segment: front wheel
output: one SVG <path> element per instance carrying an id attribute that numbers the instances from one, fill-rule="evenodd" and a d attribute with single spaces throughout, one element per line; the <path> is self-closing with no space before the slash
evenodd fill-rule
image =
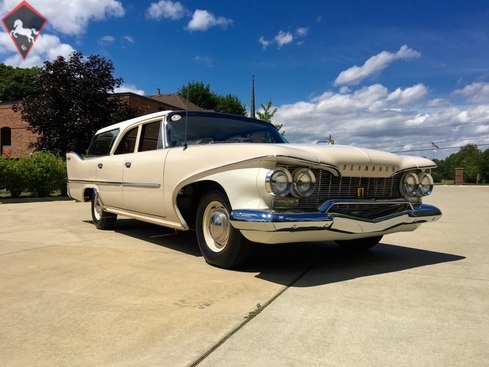
<path id="1" fill-rule="evenodd" d="M 340 240 L 334 242 L 343 249 L 349 251 L 364 251 L 369 249 L 378 244 L 384 236 L 374 236 L 376 237 L 371 237 L 355 239 L 351 240 Z"/>
<path id="2" fill-rule="evenodd" d="M 100 200 L 97 195 L 94 194 L 92 198 L 91 209 L 92 219 L 97 229 L 107 230 L 115 228 L 114 227 L 118 215 L 104 211 Z"/>
<path id="3" fill-rule="evenodd" d="M 197 239 L 200 250 L 206 262 L 212 265 L 223 268 L 231 268 L 240 264 L 248 258 L 250 244 L 248 242 L 239 231 L 232 227 L 230 220 L 230 214 L 231 210 L 230 205 L 226 196 L 221 190 L 211 190 L 202 197 L 197 210 L 196 227 Z"/>

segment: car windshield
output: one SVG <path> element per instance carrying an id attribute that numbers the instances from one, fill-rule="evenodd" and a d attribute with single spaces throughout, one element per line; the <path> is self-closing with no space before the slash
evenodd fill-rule
<path id="1" fill-rule="evenodd" d="M 180 146 L 186 144 L 233 143 L 240 143 L 244 142 L 253 143 L 287 143 L 286 139 L 282 136 L 272 124 L 258 120 L 231 115 L 201 112 L 187 112 L 184 111 L 175 113 L 169 115 L 167 121 L 167 132 L 168 142 L 170 146 Z"/>

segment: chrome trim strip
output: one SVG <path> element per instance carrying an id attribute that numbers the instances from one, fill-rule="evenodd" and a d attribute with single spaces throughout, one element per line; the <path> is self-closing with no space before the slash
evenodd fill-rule
<path id="1" fill-rule="evenodd" d="M 423 203 L 415 208 L 408 201 L 386 202 L 409 205 L 410 209 L 372 219 L 355 217 L 338 213 L 327 213 L 334 205 L 347 203 L 356 204 L 385 204 L 385 202 L 341 200 L 343 201 L 331 200 L 322 205 L 318 212 L 282 213 L 269 210 L 232 210 L 230 219 L 233 227 L 239 230 L 247 230 L 268 232 L 285 231 L 294 231 L 327 230 L 353 234 L 370 233 L 377 233 L 407 224 L 430 222 L 440 219 L 442 213 L 437 207 Z"/>
<path id="2" fill-rule="evenodd" d="M 68 183 L 89 184 L 97 185 L 102 186 L 121 186 L 126 187 L 149 188 L 160 188 L 162 185 L 159 183 L 148 183 L 126 182 L 118 182 L 104 181 L 82 180 L 73 180 L 73 179 L 68 181 Z"/>
<path id="3" fill-rule="evenodd" d="M 161 186 L 161 184 L 157 183 L 145 183 L 127 182 L 123 182 L 122 185 L 124 187 L 128 187 L 147 188 L 160 188 Z"/>

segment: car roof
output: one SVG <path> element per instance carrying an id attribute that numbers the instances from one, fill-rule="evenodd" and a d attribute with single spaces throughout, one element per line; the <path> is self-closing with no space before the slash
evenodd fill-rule
<path id="1" fill-rule="evenodd" d="M 103 133 L 109 131 L 116 129 L 124 130 L 127 127 L 140 122 L 143 121 L 155 118 L 161 117 L 161 118 L 170 112 L 173 112 L 170 110 L 166 110 L 164 111 L 160 111 L 153 113 L 144 115 L 131 119 L 107 126 L 98 130 L 96 133 L 97 134 Z"/>
<path id="2" fill-rule="evenodd" d="M 145 121 L 157 118 L 162 118 L 166 115 L 170 113 L 182 113 L 188 112 L 189 114 L 206 115 L 214 115 L 224 117 L 233 117 L 239 119 L 250 119 L 257 123 L 261 123 L 268 126 L 270 123 L 257 119 L 251 119 L 250 117 L 221 113 L 209 110 L 199 111 L 191 110 L 193 111 L 177 110 L 165 110 L 149 114 L 144 115 L 127 120 L 114 124 L 105 127 L 100 129 L 96 133 L 96 135 L 109 131 L 116 129 L 125 130 L 129 126 Z"/>

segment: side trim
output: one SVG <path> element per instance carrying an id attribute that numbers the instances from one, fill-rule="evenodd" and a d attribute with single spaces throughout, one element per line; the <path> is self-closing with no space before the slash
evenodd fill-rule
<path id="1" fill-rule="evenodd" d="M 68 183 L 89 184 L 97 185 L 102 186 L 115 186 L 120 187 L 118 186 L 126 187 L 149 188 L 160 188 L 162 185 L 158 183 L 147 183 L 141 182 L 143 183 L 133 182 L 121 182 L 101 181 L 79 180 L 69 180 Z"/>

